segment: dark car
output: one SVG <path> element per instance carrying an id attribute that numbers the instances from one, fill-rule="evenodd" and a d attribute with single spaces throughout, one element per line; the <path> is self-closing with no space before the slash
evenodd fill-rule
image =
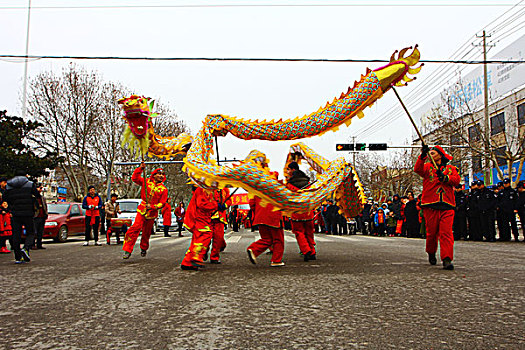
<path id="1" fill-rule="evenodd" d="M 46 221 L 44 231 L 43 238 L 52 238 L 58 242 L 65 242 L 70 235 L 84 234 L 85 230 L 85 217 L 84 212 L 81 207 L 81 203 L 70 203 L 65 202 L 61 203 L 54 203 L 48 204 L 48 218 Z"/>

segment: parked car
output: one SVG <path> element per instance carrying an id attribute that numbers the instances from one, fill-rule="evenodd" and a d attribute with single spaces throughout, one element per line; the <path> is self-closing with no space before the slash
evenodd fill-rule
<path id="1" fill-rule="evenodd" d="M 140 199 L 120 199 L 116 201 L 119 205 L 121 213 L 117 215 L 119 219 L 120 218 L 131 219 L 133 225 L 137 212 L 138 205 L 143 201 Z M 154 227 L 156 227 L 158 220 L 156 218 Z"/>
<path id="2" fill-rule="evenodd" d="M 63 202 L 59 203 L 52 203 L 48 204 L 48 218 L 45 223 L 44 229 L 43 238 L 52 238 L 58 242 L 65 242 L 70 235 L 75 235 L 84 234 L 85 230 L 85 213 L 81 207 L 81 203 L 72 203 Z"/>
<path id="3" fill-rule="evenodd" d="M 140 204 L 142 200 L 140 199 L 120 199 L 116 201 L 119 205 L 121 213 L 117 215 L 119 219 L 120 218 L 131 219 L 133 223 L 135 219 L 137 212 L 138 205 Z"/>

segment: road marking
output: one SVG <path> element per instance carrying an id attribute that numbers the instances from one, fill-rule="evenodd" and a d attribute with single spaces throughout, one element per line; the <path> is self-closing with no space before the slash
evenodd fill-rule
<path id="1" fill-rule="evenodd" d="M 227 239 L 226 240 L 227 243 L 238 243 L 242 237 L 241 235 L 235 235 L 237 236 L 232 236 Z"/>
<path id="2" fill-rule="evenodd" d="M 315 241 L 318 242 L 331 242 L 331 240 L 327 238 L 323 237 L 314 237 Z"/>
<path id="3" fill-rule="evenodd" d="M 289 236 L 285 236 L 284 239 L 286 243 L 291 243 L 296 242 L 296 239 L 293 237 Z"/>

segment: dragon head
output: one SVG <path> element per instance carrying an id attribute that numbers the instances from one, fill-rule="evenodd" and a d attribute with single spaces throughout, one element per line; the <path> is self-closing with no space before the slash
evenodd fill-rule
<path id="1" fill-rule="evenodd" d="M 120 99 L 118 102 L 122 107 L 125 113 L 124 117 L 133 135 L 139 139 L 144 138 L 147 134 L 150 122 L 151 122 L 151 115 L 150 111 L 149 98 L 139 96 L 135 95 L 131 95 L 130 97 Z"/>
<path id="2" fill-rule="evenodd" d="M 153 106 L 153 101 L 150 102 L 150 99 L 142 96 L 132 95 L 130 97 L 122 98 L 118 102 L 122 107 L 124 111 L 124 118 L 127 124 L 122 137 L 122 146 L 127 145 L 130 150 L 136 150 L 137 155 L 142 154 L 142 155 L 146 154 L 149 146 L 149 139 L 148 134 L 152 126 L 151 119 L 157 114 L 151 114 L 150 110 Z"/>
<path id="3" fill-rule="evenodd" d="M 402 86 L 415 79 L 415 77 L 411 77 L 407 74 L 415 75 L 421 70 L 423 63 L 415 68 L 415 66 L 419 61 L 420 57 L 420 53 L 416 45 L 413 49 L 412 53 L 406 57 L 404 57 L 405 53 L 413 47 L 405 48 L 398 52 L 397 50 L 393 53 L 388 64 L 373 71 L 379 79 L 383 93 L 390 89 L 393 86 Z"/>

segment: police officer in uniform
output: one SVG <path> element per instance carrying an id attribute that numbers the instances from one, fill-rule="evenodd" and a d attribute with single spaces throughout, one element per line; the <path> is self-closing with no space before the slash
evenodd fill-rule
<path id="1" fill-rule="evenodd" d="M 476 180 L 471 183 L 471 190 L 469 196 L 468 195 L 467 208 L 469 229 L 468 234 L 469 240 L 479 241 L 483 240 L 482 239 L 480 224 L 479 200 L 478 189 L 478 184 Z"/>
<path id="2" fill-rule="evenodd" d="M 453 227 L 453 233 L 455 241 L 462 239 L 467 241 L 467 197 L 465 193 L 462 188 L 460 183 L 459 185 L 455 187 L 455 199 L 456 203 L 454 220 Z"/>
<path id="3" fill-rule="evenodd" d="M 518 199 L 518 194 L 516 190 L 512 189 L 510 183 L 510 179 L 505 178 L 503 182 L 504 188 L 499 194 L 499 210 L 502 217 L 502 226 L 500 229 L 500 234 L 501 240 L 506 241 L 510 241 L 511 238 L 510 233 L 511 233 L 510 229 L 512 228 L 512 233 L 516 242 L 519 241 L 518 237 L 519 233 L 518 232 L 515 211 L 517 209 Z"/>
<path id="4" fill-rule="evenodd" d="M 494 191 L 496 198 L 496 221 L 498 229 L 499 235 L 499 236 L 498 240 L 502 241 L 502 236 L 501 229 L 503 225 L 503 218 L 501 214 L 500 205 L 500 199 L 499 195 L 503 189 L 503 182 L 501 181 L 497 183 L 497 187 L 494 190 Z"/>
<path id="5" fill-rule="evenodd" d="M 478 180 L 478 203 L 480 214 L 480 225 L 481 231 L 487 242 L 496 242 L 495 235 L 495 220 L 496 198 L 494 193 L 491 189 L 486 188 L 483 180 Z"/>

